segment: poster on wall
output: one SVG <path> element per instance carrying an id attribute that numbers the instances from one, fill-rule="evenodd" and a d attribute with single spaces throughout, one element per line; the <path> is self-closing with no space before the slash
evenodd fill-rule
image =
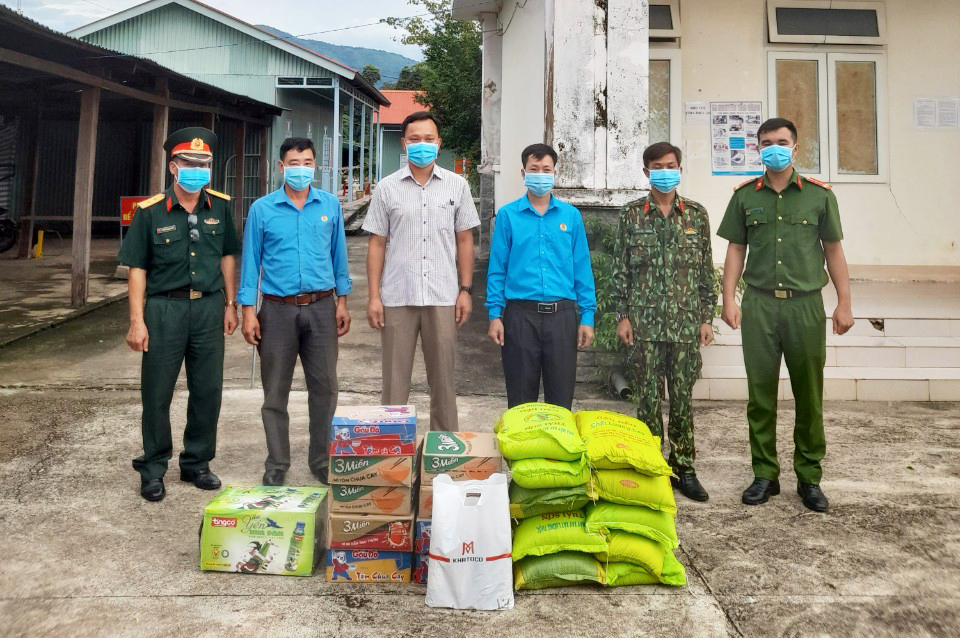
<path id="1" fill-rule="evenodd" d="M 712 175 L 754 176 L 763 174 L 763 167 L 760 158 L 757 140 L 757 131 L 762 121 L 761 102 L 710 102 L 710 111 L 712 154 Z"/>

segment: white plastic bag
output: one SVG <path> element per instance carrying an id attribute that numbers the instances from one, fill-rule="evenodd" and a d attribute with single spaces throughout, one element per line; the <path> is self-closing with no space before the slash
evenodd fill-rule
<path id="1" fill-rule="evenodd" d="M 514 604 L 512 562 L 512 543 L 509 510 L 508 482 L 505 475 L 497 473 L 484 480 L 454 482 L 448 475 L 439 475 L 433 481 L 433 502 L 429 574 L 425 604 L 432 607 L 445 607 L 457 609 L 502 610 L 512 609 Z"/>

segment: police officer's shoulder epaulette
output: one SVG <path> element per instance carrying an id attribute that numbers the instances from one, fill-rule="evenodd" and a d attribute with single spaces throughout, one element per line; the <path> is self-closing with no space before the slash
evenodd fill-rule
<path id="1" fill-rule="evenodd" d="M 681 196 L 681 200 L 684 206 L 695 209 L 700 211 L 704 211 L 705 207 L 697 201 Z"/>
<path id="2" fill-rule="evenodd" d="M 135 205 L 139 208 L 144 209 L 154 205 L 160 202 L 164 199 L 165 195 L 164 193 L 160 193 L 145 200 L 139 202 Z"/>
<path id="3" fill-rule="evenodd" d="M 209 194 L 227 201 L 231 201 L 233 199 L 229 195 L 210 189 L 204 189 Z"/>
<path id="4" fill-rule="evenodd" d="M 808 182 L 821 187 L 827 190 L 832 190 L 832 186 L 829 184 L 820 181 L 816 179 L 805 176 L 801 176 L 804 181 Z"/>
<path id="5" fill-rule="evenodd" d="M 752 178 L 738 185 L 734 188 L 734 191 L 737 191 L 746 186 L 754 183 L 758 180 L 762 180 L 762 176 L 757 178 Z"/>

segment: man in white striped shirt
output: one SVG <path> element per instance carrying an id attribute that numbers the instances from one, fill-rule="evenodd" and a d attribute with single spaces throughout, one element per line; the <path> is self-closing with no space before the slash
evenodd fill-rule
<path id="1" fill-rule="evenodd" d="M 367 317 L 371 327 L 381 331 L 383 388 L 382 402 L 387 405 L 407 404 L 409 397 L 414 355 L 419 335 L 431 395 L 430 430 L 458 431 L 455 379 L 456 329 L 467 322 L 472 310 L 472 285 L 474 262 L 473 228 L 479 226 L 479 219 L 468 184 L 464 178 L 435 164 L 441 141 L 437 119 L 431 113 L 422 111 L 409 115 L 402 124 L 401 141 L 408 157 L 407 165 L 382 180 L 374 192 L 363 228 L 371 234 L 367 262 L 369 297 Z"/>

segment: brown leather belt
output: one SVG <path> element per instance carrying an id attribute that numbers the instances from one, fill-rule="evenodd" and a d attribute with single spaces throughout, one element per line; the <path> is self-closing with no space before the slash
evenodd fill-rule
<path id="1" fill-rule="evenodd" d="M 759 293 L 781 299 L 799 298 L 816 294 L 820 292 L 820 290 L 806 291 L 782 290 L 771 290 L 758 288 L 754 286 L 749 286 L 750 288 Z"/>
<path id="2" fill-rule="evenodd" d="M 311 304 L 331 296 L 335 290 L 331 290 L 306 293 L 284 297 L 266 294 L 263 294 L 263 299 L 271 301 L 291 305 L 303 306 Z"/>

